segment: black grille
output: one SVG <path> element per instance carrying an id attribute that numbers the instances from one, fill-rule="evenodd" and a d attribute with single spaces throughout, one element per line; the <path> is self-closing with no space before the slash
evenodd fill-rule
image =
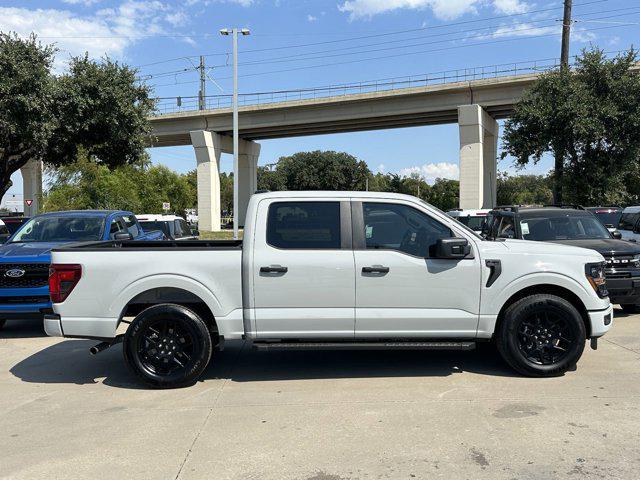
<path id="1" fill-rule="evenodd" d="M 49 272 L 49 264 L 43 263 L 23 263 L 21 264 L 0 264 L 0 288 L 31 288 L 44 286 L 48 284 Z M 20 270 L 24 271 L 24 275 L 16 277 L 8 276 L 7 273 L 12 270 Z"/>
<path id="2" fill-rule="evenodd" d="M 634 255 L 620 255 L 618 256 L 605 257 L 606 264 L 605 275 L 610 278 L 624 278 L 628 277 L 630 271 L 640 269 L 640 265 L 634 261 Z"/>
<path id="3" fill-rule="evenodd" d="M 29 304 L 48 303 L 50 300 L 48 296 L 34 296 L 32 297 L 0 297 L 0 304 Z"/>

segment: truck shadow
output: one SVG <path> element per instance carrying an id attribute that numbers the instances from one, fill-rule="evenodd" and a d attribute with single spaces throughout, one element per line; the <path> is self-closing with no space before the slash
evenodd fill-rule
<path id="1" fill-rule="evenodd" d="M 224 351 L 215 353 L 211 363 L 200 380 L 217 379 L 228 379 L 235 382 L 244 382 L 309 379 L 399 377 L 439 377 L 468 372 L 486 375 L 513 377 L 517 375 L 505 365 L 493 348 L 487 346 L 475 351 L 328 351 L 256 351 L 241 342 L 228 342 Z M 23 381 L 31 383 L 94 384 L 102 382 L 107 385 L 119 388 L 146 389 L 127 368 L 122 357 L 121 346 L 116 346 L 95 356 L 89 355 L 89 348 L 97 342 L 87 340 L 65 340 L 37 352 L 13 366 L 9 372 Z"/>
<path id="2" fill-rule="evenodd" d="M 8 320 L 2 330 L 0 330 L 0 339 L 11 338 L 27 338 L 46 337 L 46 333 L 45 333 L 42 320 Z"/>

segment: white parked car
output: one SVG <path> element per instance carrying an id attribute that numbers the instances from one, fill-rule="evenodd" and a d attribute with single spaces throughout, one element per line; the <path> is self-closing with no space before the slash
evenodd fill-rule
<path id="1" fill-rule="evenodd" d="M 621 235 L 624 240 L 640 241 L 640 206 L 633 206 L 624 208 L 617 228 Z"/>
<path id="2" fill-rule="evenodd" d="M 456 219 L 476 232 L 480 232 L 486 220 L 488 213 L 492 210 L 488 209 L 454 209 L 447 212 L 448 215 Z"/>
<path id="3" fill-rule="evenodd" d="M 187 222 L 181 217 L 174 215 L 141 214 L 136 216 L 144 230 L 158 230 L 162 231 L 168 240 L 196 240 L 199 235 L 199 231 L 193 230 Z"/>
<path id="4" fill-rule="evenodd" d="M 253 194 L 249 203 L 243 240 L 179 243 L 99 242 L 53 249 L 50 288 L 55 313 L 44 320 L 48 335 L 105 340 L 92 348 L 95 353 L 123 340 L 125 362 L 144 381 L 156 387 L 173 387 L 194 383 L 209 363 L 214 347 L 227 339 L 248 339 L 256 348 L 307 349 L 313 348 L 472 349 L 476 342 L 494 340 L 504 360 L 521 374 L 542 377 L 562 374 L 578 362 L 588 338 L 594 343 L 611 328 L 613 311 L 606 292 L 603 256 L 594 251 L 577 247 L 519 240 L 487 240 L 432 206 L 412 196 L 375 192 L 287 192 Z M 123 336 L 115 334 L 124 319 L 135 317 Z"/>

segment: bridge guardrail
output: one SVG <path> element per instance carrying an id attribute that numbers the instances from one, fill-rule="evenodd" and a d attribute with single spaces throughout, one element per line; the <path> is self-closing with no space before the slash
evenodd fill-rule
<path id="1" fill-rule="evenodd" d="M 239 94 L 238 101 L 240 106 L 264 105 L 289 101 L 323 99 L 362 93 L 368 93 L 422 87 L 433 85 L 486 79 L 545 72 L 558 67 L 557 59 L 540 60 L 475 67 L 401 77 L 394 77 L 378 80 L 301 89 L 258 92 Z M 157 98 L 156 109 L 157 115 L 199 110 L 199 96 L 183 96 Z M 210 110 L 228 108 L 232 107 L 232 95 L 219 95 L 205 96 L 205 109 Z"/>

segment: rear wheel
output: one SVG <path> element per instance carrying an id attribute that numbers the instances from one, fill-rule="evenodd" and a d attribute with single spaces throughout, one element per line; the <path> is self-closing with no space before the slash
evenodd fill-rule
<path id="1" fill-rule="evenodd" d="M 583 352 L 586 339 L 586 329 L 581 315 L 571 303 L 561 297 L 545 294 L 536 294 L 522 299 L 507 308 L 497 334 L 496 342 L 500 354 L 510 366 L 520 373 L 529 376 L 540 377 L 561 375 L 576 364 Z"/>
<path id="2" fill-rule="evenodd" d="M 639 312 L 638 311 L 638 306 L 634 304 L 624 304 L 620 306 L 622 307 L 622 309 L 624 312 L 630 314 Z"/>
<path id="3" fill-rule="evenodd" d="M 146 309 L 135 318 L 125 335 L 123 349 L 126 362 L 131 370 L 144 382 L 156 388 L 173 388 L 191 385 L 195 383 L 210 361 L 212 350 L 211 336 L 205 322 L 193 311 L 183 306 L 171 304 L 161 304 Z"/>

